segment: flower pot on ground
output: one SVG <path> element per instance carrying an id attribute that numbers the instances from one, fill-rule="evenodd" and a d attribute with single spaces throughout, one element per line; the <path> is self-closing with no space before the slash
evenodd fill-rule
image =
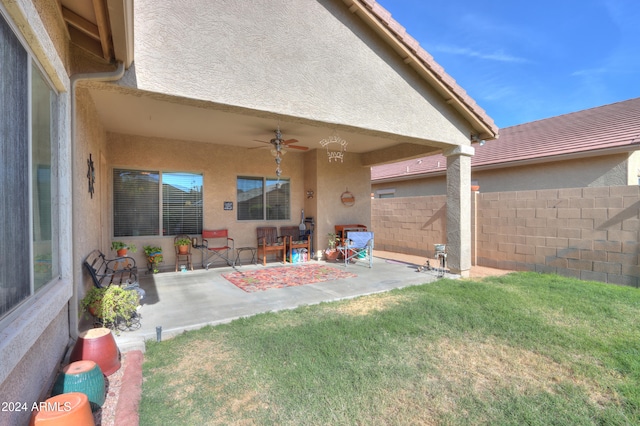
<path id="1" fill-rule="evenodd" d="M 87 293 L 81 301 L 81 306 L 83 310 L 98 319 L 104 326 L 115 327 L 121 322 L 129 326 L 137 315 L 136 311 L 139 304 L 139 295 L 136 290 L 126 289 L 116 285 L 102 288 L 92 287 Z"/>
<path id="2" fill-rule="evenodd" d="M 338 239 L 337 234 L 333 233 L 329 233 L 327 234 L 328 240 L 328 247 L 325 251 L 325 259 L 328 260 L 335 260 L 338 258 L 339 252 L 336 248 L 337 241 Z"/>
<path id="3" fill-rule="evenodd" d="M 127 244 L 123 242 L 119 241 L 113 241 L 111 247 L 112 250 L 116 251 L 118 257 L 123 257 L 127 255 L 128 250 L 130 250 L 134 254 L 137 250 L 136 246 L 133 244 Z"/>

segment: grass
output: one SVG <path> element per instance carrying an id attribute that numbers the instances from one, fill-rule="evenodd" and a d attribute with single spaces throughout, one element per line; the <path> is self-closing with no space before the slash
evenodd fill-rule
<path id="1" fill-rule="evenodd" d="M 351 300 L 304 307 L 290 311 L 264 314 L 183 334 L 169 341 L 149 343 L 145 356 L 143 392 L 140 410 L 140 425 L 242 424 L 317 425 L 360 424 L 444 424 L 617 425 L 640 424 L 640 290 L 529 272 L 476 280 L 446 280 Z"/>

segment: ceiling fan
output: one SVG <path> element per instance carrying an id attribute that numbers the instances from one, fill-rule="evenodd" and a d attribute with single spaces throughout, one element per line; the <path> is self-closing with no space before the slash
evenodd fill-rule
<path id="1" fill-rule="evenodd" d="M 275 137 L 268 142 L 259 140 L 254 140 L 254 141 L 272 145 L 271 153 L 275 157 L 275 161 L 277 165 L 276 174 L 279 178 L 281 175 L 282 171 L 280 168 L 280 164 L 282 160 L 282 157 L 286 152 L 285 148 L 289 149 L 289 148 L 302 150 L 305 151 L 309 149 L 309 148 L 303 146 L 293 145 L 291 144 L 299 142 L 295 139 L 284 140 L 281 133 L 279 126 L 275 132 Z M 263 148 L 261 147 L 255 147 L 251 149 Z"/>
<path id="2" fill-rule="evenodd" d="M 284 148 L 288 148 L 301 150 L 305 151 L 310 148 L 302 146 L 296 145 L 291 145 L 299 141 L 295 139 L 284 140 L 281 132 L 279 127 L 274 131 L 276 136 L 269 141 L 270 142 L 259 140 L 253 140 L 256 142 L 267 144 L 271 144 L 276 150 Z M 263 148 L 261 147 L 254 147 L 253 149 Z"/>

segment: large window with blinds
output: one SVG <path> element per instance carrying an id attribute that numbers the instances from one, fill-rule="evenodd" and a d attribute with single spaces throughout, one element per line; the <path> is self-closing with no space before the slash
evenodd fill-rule
<path id="1" fill-rule="evenodd" d="M 0 9 L 0 219 L 0 311 L 0 319 L 8 315 L 58 276 L 58 214 L 53 201 L 56 197 L 57 181 L 53 168 L 57 154 L 55 139 L 57 130 L 55 117 L 58 100 L 57 94 L 3 16 Z"/>
<path id="2" fill-rule="evenodd" d="M 290 213 L 290 180 L 281 178 L 247 177 L 237 177 L 237 216 L 238 220 L 289 220 L 291 216 Z"/>
<path id="3" fill-rule="evenodd" d="M 114 200 L 114 237 L 150 236 L 188 234 L 201 234 L 203 218 L 203 175 L 183 172 L 166 172 L 146 170 L 114 169 L 113 176 Z"/>

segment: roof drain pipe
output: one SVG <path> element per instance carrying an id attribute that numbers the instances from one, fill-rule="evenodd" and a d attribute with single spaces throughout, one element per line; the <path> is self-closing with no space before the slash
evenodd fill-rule
<path id="1" fill-rule="evenodd" d="M 119 80 L 124 76 L 125 70 L 123 62 L 118 62 L 118 66 L 115 71 L 95 73 L 74 74 L 70 77 L 71 89 L 70 95 L 71 99 L 71 172 L 72 199 L 76 195 L 75 169 L 76 137 L 76 87 L 79 82 L 88 81 L 99 81 L 106 82 Z M 75 261 L 78 257 L 78 253 L 76 253 L 76 245 L 72 243 L 76 234 L 75 227 L 77 223 L 76 216 L 76 207 L 72 201 L 72 226 L 71 239 L 73 250 L 72 258 L 74 262 L 72 266 L 73 278 L 73 287 L 72 296 L 69 302 L 69 325 L 70 337 L 74 342 L 78 339 L 79 314 L 78 303 L 79 305 L 78 291 L 78 287 L 82 281 L 82 269 L 76 267 Z"/>

